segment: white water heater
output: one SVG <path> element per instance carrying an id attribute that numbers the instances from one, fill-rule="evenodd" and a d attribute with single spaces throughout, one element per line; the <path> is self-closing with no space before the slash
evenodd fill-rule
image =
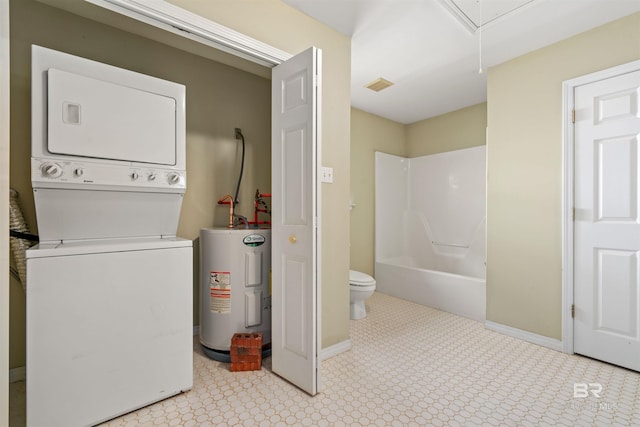
<path id="1" fill-rule="evenodd" d="M 233 333 L 246 333 L 261 332 L 263 336 L 263 355 L 268 355 L 271 341 L 271 288 L 270 283 L 271 261 L 271 230 L 254 228 L 244 229 L 214 228 L 202 228 L 200 234 L 200 341 L 206 354 L 213 359 L 226 362 L 230 361 L 229 354 Z"/>

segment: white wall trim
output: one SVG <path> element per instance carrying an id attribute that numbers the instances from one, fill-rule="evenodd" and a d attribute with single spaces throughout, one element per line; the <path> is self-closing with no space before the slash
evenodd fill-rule
<path id="1" fill-rule="evenodd" d="M 557 351 L 563 351 L 562 341 L 530 332 L 508 326 L 490 321 L 485 321 L 485 328 L 497 332 L 525 341 Z"/>
<path id="2" fill-rule="evenodd" d="M 351 343 L 349 339 L 338 343 L 328 347 L 321 350 L 320 355 L 320 360 L 322 361 L 338 355 L 351 349 Z"/>
<path id="3" fill-rule="evenodd" d="M 571 316 L 571 309 L 573 302 L 573 220 L 574 194 L 573 190 L 574 174 L 574 127 L 572 121 L 574 102 L 574 85 L 568 81 L 563 82 L 562 109 L 563 114 L 562 123 L 563 140 L 562 151 L 562 271 L 561 321 L 562 351 L 573 354 L 573 320 Z"/>
<path id="4" fill-rule="evenodd" d="M 0 427 L 8 426 L 9 420 L 9 338 L 10 333 L 9 318 L 10 285 L 9 274 L 9 202 L 9 158 L 10 136 L 9 130 L 10 120 L 10 62 L 9 0 L 0 0 L 0 197 L 2 209 L 0 213 L 0 269 L 2 276 L 0 280 L 0 415 Z"/>
<path id="5" fill-rule="evenodd" d="M 279 64 L 292 57 L 293 55 L 196 14 L 167 2 L 163 0 L 150 1 L 146 0 L 84 0 L 87 2 L 121 14 L 137 20 L 207 45 L 264 66 L 272 67 Z"/>
<path id="6" fill-rule="evenodd" d="M 574 337 L 573 330 L 574 322 L 570 311 L 574 301 L 574 279 L 573 275 L 574 267 L 574 234 L 573 219 L 574 197 L 574 127 L 572 121 L 572 111 L 574 107 L 574 92 L 577 87 L 623 74 L 640 70 L 640 60 L 628 63 L 575 78 L 563 82 L 562 87 L 563 117 L 562 122 L 563 126 L 562 177 L 562 295 L 562 351 L 571 355 L 574 351 Z"/>
<path id="7" fill-rule="evenodd" d="M 17 368 L 11 369 L 9 371 L 9 383 L 12 383 L 26 380 L 26 366 L 22 366 Z"/>

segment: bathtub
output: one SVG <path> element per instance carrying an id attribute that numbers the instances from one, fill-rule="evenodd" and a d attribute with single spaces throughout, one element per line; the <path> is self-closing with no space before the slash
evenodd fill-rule
<path id="1" fill-rule="evenodd" d="M 486 317 L 486 279 L 447 272 L 421 268 L 414 258 L 408 255 L 376 261 L 375 268 L 376 290 L 382 293 L 404 299 L 475 320 L 484 322 Z"/>
<path id="2" fill-rule="evenodd" d="M 383 293 L 483 322 L 486 316 L 486 196 L 486 146 L 481 146 L 408 159 L 383 153 L 376 152 L 375 211 L 375 269 L 376 289 Z"/>

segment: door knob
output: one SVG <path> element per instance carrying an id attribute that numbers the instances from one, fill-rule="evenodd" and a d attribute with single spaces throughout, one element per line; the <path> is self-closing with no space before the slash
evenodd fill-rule
<path id="1" fill-rule="evenodd" d="M 289 242 L 293 244 L 296 243 L 297 239 L 295 235 L 290 235 L 289 238 Z"/>

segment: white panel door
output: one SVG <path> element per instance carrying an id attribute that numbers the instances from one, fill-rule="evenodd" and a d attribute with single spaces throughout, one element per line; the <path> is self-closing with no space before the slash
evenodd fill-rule
<path id="1" fill-rule="evenodd" d="M 272 300 L 272 370 L 313 396 L 318 390 L 319 312 L 318 259 L 318 240 L 317 170 L 319 147 L 318 135 L 319 75 L 321 50 L 311 48 L 273 69 L 272 76 Z"/>
<path id="2" fill-rule="evenodd" d="M 640 191 L 638 170 L 639 160 L 638 142 L 640 134 L 640 70 L 577 87 L 575 91 L 575 214 L 574 237 L 574 299 L 575 309 L 574 332 L 574 352 L 640 371 Z"/>

